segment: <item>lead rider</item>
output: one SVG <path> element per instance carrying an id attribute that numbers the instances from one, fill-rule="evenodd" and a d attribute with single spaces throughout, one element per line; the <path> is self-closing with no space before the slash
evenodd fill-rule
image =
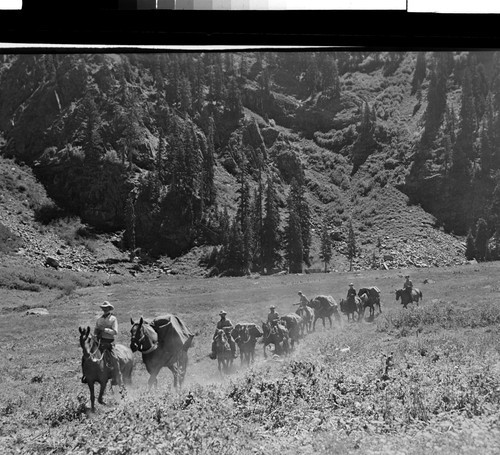
<path id="1" fill-rule="evenodd" d="M 107 301 L 105 301 L 99 305 L 103 312 L 103 314 L 97 319 L 94 331 L 94 335 L 96 338 L 105 355 L 109 353 L 108 357 L 110 365 L 112 369 L 112 385 L 121 384 L 122 382 L 122 377 L 120 369 L 119 362 L 114 349 L 115 342 L 115 338 L 118 334 L 118 326 L 117 317 L 110 313 L 114 310 L 114 306 Z M 82 382 L 86 382 L 85 376 L 82 377 Z"/>

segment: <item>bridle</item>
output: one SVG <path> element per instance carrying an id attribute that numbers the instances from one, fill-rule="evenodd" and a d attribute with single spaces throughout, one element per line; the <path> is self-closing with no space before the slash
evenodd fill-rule
<path id="1" fill-rule="evenodd" d="M 140 351 L 143 354 L 148 354 L 152 352 L 157 349 L 157 343 L 153 343 L 146 335 L 146 331 L 144 330 L 143 326 L 139 326 L 136 331 L 132 338 L 131 343 L 131 349 Z M 145 340 L 149 343 L 149 347 L 145 346 L 144 342 Z M 141 332 L 141 336 L 137 339 L 139 332 Z"/>
<path id="2" fill-rule="evenodd" d="M 89 358 L 93 361 L 99 362 L 103 359 L 104 355 L 104 351 L 100 351 L 100 338 L 93 337 L 88 335 L 84 336 L 82 334 L 81 338 L 83 351 L 83 358 Z M 89 346 L 91 347 L 87 350 L 84 346 L 89 339 L 94 341 L 95 349 L 96 350 L 92 351 L 92 345 Z M 100 353 L 100 357 L 96 357 L 96 353 Z"/>

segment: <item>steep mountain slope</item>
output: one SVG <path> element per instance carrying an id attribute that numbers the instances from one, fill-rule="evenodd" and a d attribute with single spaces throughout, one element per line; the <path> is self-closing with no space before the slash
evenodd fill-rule
<path id="1" fill-rule="evenodd" d="M 173 259 L 200 245 L 220 245 L 224 236 L 223 210 L 231 219 L 239 213 L 241 178 L 246 178 L 252 195 L 268 177 L 275 181 L 282 228 L 286 227 L 288 193 L 293 179 L 302 180 L 304 196 L 311 211 L 311 268 L 322 268 L 318 254 L 320 230 L 326 222 L 334 242 L 333 269 L 346 269 L 348 221 L 352 219 L 358 250 L 354 268 L 444 265 L 464 262 L 464 238 L 450 235 L 450 219 L 441 217 L 446 200 L 439 193 L 432 205 L 426 178 L 431 167 L 445 179 L 440 149 L 444 126 L 442 111 L 435 127 L 430 121 L 434 100 L 433 77 L 439 67 L 440 55 L 394 52 L 364 53 L 346 52 L 249 53 L 21 55 L 5 56 L 1 67 L 0 128 L 6 138 L 1 153 L 29 164 L 61 209 L 103 232 L 124 232 L 123 243 L 129 250 L 139 247 L 154 257 L 167 254 Z M 477 57 L 448 52 L 453 64 L 445 91 L 448 106 L 459 112 L 465 63 Z M 493 57 L 491 52 L 470 64 L 483 68 L 484 81 L 494 82 Z M 426 146 L 427 162 L 421 166 L 422 138 L 427 138 L 432 125 L 438 132 Z M 487 207 L 486 203 L 467 223 L 471 226 Z M 11 231 L 19 223 L 10 217 Z"/>

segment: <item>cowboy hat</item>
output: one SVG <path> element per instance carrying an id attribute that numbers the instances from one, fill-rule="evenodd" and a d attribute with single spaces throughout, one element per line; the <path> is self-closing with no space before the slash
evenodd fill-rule
<path id="1" fill-rule="evenodd" d="M 107 309 L 114 310 L 114 306 L 107 301 L 104 301 L 103 303 L 99 305 L 101 309 L 105 310 Z"/>
<path id="2" fill-rule="evenodd" d="M 349 286 L 353 286 L 353 283 L 350 283 Z"/>
<path id="3" fill-rule="evenodd" d="M 268 308 L 273 309 L 277 308 L 275 307 L 277 306 L 272 305 Z"/>
<path id="4" fill-rule="evenodd" d="M 227 312 L 223 310 L 221 311 L 220 311 L 219 315 L 222 315 L 220 316 L 225 315 L 227 314 Z"/>

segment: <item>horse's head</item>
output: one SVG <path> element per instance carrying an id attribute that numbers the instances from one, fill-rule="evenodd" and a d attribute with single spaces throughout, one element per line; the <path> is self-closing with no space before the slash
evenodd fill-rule
<path id="1" fill-rule="evenodd" d="M 87 325 L 87 329 L 79 327 L 80 338 L 79 339 L 80 345 L 83 351 L 84 358 L 90 356 L 96 348 L 97 343 L 94 337 L 90 333 L 90 327 Z"/>
<path id="2" fill-rule="evenodd" d="M 131 317 L 131 324 L 132 326 L 130 331 L 131 335 L 130 349 L 134 352 L 139 351 L 143 353 L 147 353 L 150 352 L 156 348 L 158 340 L 157 334 L 151 326 L 146 322 L 145 322 L 141 316 L 139 322 L 134 322 Z"/>
<path id="3" fill-rule="evenodd" d="M 402 294 L 402 290 L 401 289 L 397 289 L 395 292 L 396 301 L 398 301 Z"/>
<path id="4" fill-rule="evenodd" d="M 215 338 L 215 342 L 218 349 L 229 349 L 229 347 L 228 338 L 224 329 L 217 329 L 216 331 Z"/>

